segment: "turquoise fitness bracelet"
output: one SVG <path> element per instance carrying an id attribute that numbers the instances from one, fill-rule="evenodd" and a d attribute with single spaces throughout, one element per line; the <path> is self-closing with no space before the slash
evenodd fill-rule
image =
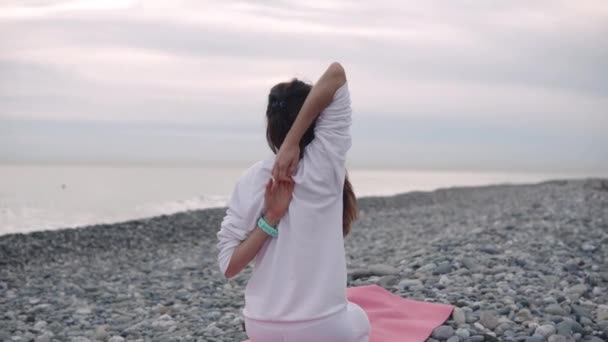
<path id="1" fill-rule="evenodd" d="M 277 237 L 278 233 L 278 230 L 270 225 L 264 220 L 263 216 L 260 216 L 259 220 L 258 220 L 257 224 L 264 232 L 273 237 Z"/>

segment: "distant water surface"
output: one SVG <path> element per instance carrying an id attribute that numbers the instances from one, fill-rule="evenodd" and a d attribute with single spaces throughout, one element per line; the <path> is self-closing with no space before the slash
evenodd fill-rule
<path id="1" fill-rule="evenodd" d="M 193 209 L 224 206 L 238 178 L 246 168 L 228 167 L 91 166 L 77 165 L 8 165 L 0 165 L 0 234 L 82 226 L 91 224 L 116 222 L 178 212 Z M 443 187 L 480 185 L 502 183 L 526 183 L 559 178 L 581 178 L 583 175 L 562 174 L 467 172 L 350 169 L 349 174 L 357 196 L 387 195 L 416 190 L 432 190 Z"/>

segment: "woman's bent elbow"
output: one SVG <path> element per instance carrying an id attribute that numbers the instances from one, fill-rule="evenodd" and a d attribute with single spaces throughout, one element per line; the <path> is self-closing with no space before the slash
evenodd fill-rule
<path id="1" fill-rule="evenodd" d="M 339 80 L 344 81 L 346 80 L 346 74 L 344 69 L 342 65 L 338 62 L 335 62 L 331 63 L 328 69 L 330 74 L 335 78 Z"/>
<path id="2" fill-rule="evenodd" d="M 226 279 L 230 279 L 234 277 L 240 273 L 240 270 L 233 269 L 235 268 L 230 266 L 232 266 L 233 265 L 229 265 L 224 273 L 224 275 Z"/>
<path id="3" fill-rule="evenodd" d="M 230 272 L 228 271 L 230 270 L 226 270 L 226 272 L 224 274 L 225 279 L 229 279 L 233 278 L 236 274 L 234 274 Z"/>

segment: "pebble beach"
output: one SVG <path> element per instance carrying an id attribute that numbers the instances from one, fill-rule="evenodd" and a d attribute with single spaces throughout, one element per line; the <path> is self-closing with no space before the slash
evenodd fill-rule
<path id="1" fill-rule="evenodd" d="M 433 332 L 428 341 L 523 341 L 527 342 L 608 341 L 608 179 L 556 180 L 536 184 L 446 188 L 430 192 L 412 192 L 386 197 L 359 198 L 360 216 L 345 241 L 349 273 L 348 286 L 377 284 L 396 294 L 410 299 L 455 305 L 451 318 Z M 226 208 L 193 211 L 121 223 L 0 236 L 0 341 L 29 341 L 42 342 L 65 341 L 143 341 L 245 341 L 240 311 L 244 304 L 243 291 L 251 272 L 250 268 L 231 280 L 224 279 L 217 264 L 216 234 Z"/>

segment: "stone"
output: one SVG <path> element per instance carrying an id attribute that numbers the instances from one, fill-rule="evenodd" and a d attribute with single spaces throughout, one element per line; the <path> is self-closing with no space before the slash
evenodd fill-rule
<path id="1" fill-rule="evenodd" d="M 429 263 L 422 266 L 415 271 L 420 272 L 421 272 L 425 273 L 433 270 L 436 268 L 436 264 L 434 263 Z"/>
<path id="2" fill-rule="evenodd" d="M 488 245 L 484 246 L 479 247 L 478 251 L 490 254 L 498 254 L 500 253 L 498 249 L 494 246 Z"/>
<path id="3" fill-rule="evenodd" d="M 391 275 L 395 275 L 399 274 L 399 270 L 396 268 L 392 266 L 385 264 L 374 264 L 370 266 L 369 267 L 369 271 L 371 275 L 382 276 Z"/>
<path id="4" fill-rule="evenodd" d="M 473 325 L 476 329 L 480 331 L 484 331 L 488 329 L 487 328 L 483 326 L 480 322 L 475 322 Z"/>
<path id="5" fill-rule="evenodd" d="M 550 304 L 544 308 L 545 313 L 561 316 L 567 315 L 567 314 L 563 308 L 558 304 Z"/>
<path id="6" fill-rule="evenodd" d="M 483 342 L 485 339 L 486 338 L 482 335 L 474 335 L 470 337 L 470 341 L 473 342 Z"/>
<path id="7" fill-rule="evenodd" d="M 47 322 L 43 320 L 39 320 L 41 321 L 38 321 L 34 324 L 33 329 L 34 330 L 38 332 L 42 332 L 47 326 Z"/>
<path id="8" fill-rule="evenodd" d="M 451 337 L 447 339 L 447 342 L 460 342 L 460 340 L 459 336 L 455 335 L 451 336 Z"/>
<path id="9" fill-rule="evenodd" d="M 532 317 L 532 315 L 529 309 L 528 309 L 525 308 L 518 311 L 514 318 L 514 321 L 520 323 L 530 320 Z"/>
<path id="10" fill-rule="evenodd" d="M 511 324 L 509 323 L 500 323 L 494 330 L 497 334 L 502 335 L 505 331 L 510 329 L 511 328 Z"/>
<path id="11" fill-rule="evenodd" d="M 592 316 L 588 309 L 587 309 L 580 305 L 574 304 L 572 304 L 571 307 L 573 313 L 580 316 L 591 317 L 593 317 Z"/>
<path id="12" fill-rule="evenodd" d="M 571 287 L 566 290 L 567 293 L 572 293 L 576 294 L 581 295 L 587 292 L 588 290 L 587 286 L 584 284 L 578 284 Z"/>
<path id="13" fill-rule="evenodd" d="M 579 332 L 583 330 L 579 323 L 575 321 L 565 320 L 558 323 L 557 322 L 556 329 L 556 333 L 561 335 L 568 336 L 575 332 Z"/>
<path id="14" fill-rule="evenodd" d="M 457 325 L 462 325 L 466 323 L 466 316 L 464 310 L 458 307 L 455 307 L 452 313 L 453 320 L 455 321 Z"/>
<path id="15" fill-rule="evenodd" d="M 221 328 L 217 327 L 216 323 L 215 322 L 210 324 L 205 328 L 205 332 L 210 335 L 213 336 L 220 336 L 224 334 L 224 332 Z"/>
<path id="16" fill-rule="evenodd" d="M 490 330 L 493 330 L 498 326 L 499 322 L 497 317 L 494 311 L 489 311 L 485 310 L 480 312 L 480 318 L 479 322 L 485 327 Z"/>
<path id="17" fill-rule="evenodd" d="M 504 316 L 500 316 L 498 320 L 499 323 L 502 324 L 513 324 L 514 322 L 509 319 L 510 318 Z"/>
<path id="18" fill-rule="evenodd" d="M 491 333 L 487 333 L 483 334 L 484 338 L 484 342 L 499 342 L 495 335 L 490 332 Z"/>
<path id="19" fill-rule="evenodd" d="M 171 327 L 176 325 L 176 323 L 171 317 L 169 314 L 164 314 L 160 316 L 150 324 L 150 326 L 158 330 L 165 330 L 171 328 Z"/>
<path id="20" fill-rule="evenodd" d="M 599 304 L 601 305 L 598 305 L 596 317 L 596 321 L 608 320 L 608 305 L 603 304 Z"/>
<path id="21" fill-rule="evenodd" d="M 398 287 L 403 290 L 403 289 L 415 287 L 423 287 L 423 284 L 421 280 L 417 279 L 404 279 L 399 282 Z"/>
<path id="22" fill-rule="evenodd" d="M 557 335 L 552 335 L 548 338 L 548 342 L 568 342 L 568 339 L 565 337 L 567 336 Z"/>
<path id="23" fill-rule="evenodd" d="M 505 332 L 504 330 L 503 336 L 508 337 L 513 337 L 515 336 L 515 332 L 512 330 L 506 330 Z"/>
<path id="24" fill-rule="evenodd" d="M 49 332 L 46 332 L 36 337 L 34 341 L 37 342 L 51 342 L 52 336 Z"/>
<path id="25" fill-rule="evenodd" d="M 440 279 L 439 280 L 439 284 L 444 285 L 448 285 L 452 282 L 447 275 L 441 275 Z"/>
<path id="26" fill-rule="evenodd" d="M 592 325 L 593 323 L 593 322 L 590 318 L 583 316 L 581 316 L 580 319 L 580 323 L 583 325 Z"/>
<path id="27" fill-rule="evenodd" d="M 372 276 L 372 275 L 369 270 L 370 269 L 356 269 L 349 272 L 348 271 L 348 276 L 354 280 L 362 278 L 366 278 Z"/>
<path id="28" fill-rule="evenodd" d="M 595 245 L 589 242 L 586 242 L 582 244 L 581 249 L 586 252 L 592 252 L 596 250 L 598 248 Z"/>
<path id="29" fill-rule="evenodd" d="M 82 336 L 78 336 L 71 339 L 70 342 L 92 342 L 86 337 Z"/>
<path id="30" fill-rule="evenodd" d="M 108 327 L 105 325 L 100 325 L 95 328 L 95 339 L 103 341 L 107 340 L 109 334 L 106 329 Z"/>
<path id="31" fill-rule="evenodd" d="M 528 337 L 527 337 L 525 341 L 528 342 L 545 342 L 545 337 L 538 335 L 533 335 Z"/>
<path id="32" fill-rule="evenodd" d="M 455 334 L 459 336 L 463 340 L 468 338 L 470 337 L 470 333 L 468 329 L 462 328 L 458 328 L 457 330 L 456 328 Z"/>
<path id="33" fill-rule="evenodd" d="M 108 341 L 109 342 L 124 342 L 125 340 L 122 336 L 116 335 L 112 336 Z"/>
<path id="34" fill-rule="evenodd" d="M 432 337 L 441 340 L 446 340 L 452 336 L 454 335 L 454 330 L 451 326 L 443 325 L 434 329 L 432 333 Z"/>
<path id="35" fill-rule="evenodd" d="M 605 340 L 595 336 L 589 335 L 587 335 L 584 340 L 584 342 L 606 342 Z"/>
<path id="36" fill-rule="evenodd" d="M 52 308 L 52 306 L 50 304 L 46 303 L 41 303 L 43 304 L 38 304 L 31 308 L 30 312 L 34 313 L 38 313 L 51 310 Z"/>
<path id="37" fill-rule="evenodd" d="M 452 265 L 449 263 L 443 263 L 439 265 L 433 270 L 433 274 L 438 275 L 440 275 L 445 274 L 450 272 L 452 268 Z"/>
<path id="38" fill-rule="evenodd" d="M 470 270 L 474 270 L 476 269 L 477 263 L 475 259 L 467 257 L 465 257 L 461 259 L 461 262 L 463 266 Z"/>
<path id="39" fill-rule="evenodd" d="M 378 281 L 378 285 L 383 287 L 386 288 L 390 288 L 398 284 L 399 280 L 399 277 L 395 275 L 386 275 L 388 276 L 384 276 Z"/>
<path id="40" fill-rule="evenodd" d="M 83 307 L 76 309 L 75 314 L 80 315 L 88 315 L 92 313 L 92 311 L 90 307 Z"/>
<path id="41" fill-rule="evenodd" d="M 547 324 L 544 325 L 542 325 L 536 328 L 534 334 L 537 335 L 543 336 L 546 338 L 556 333 L 556 329 L 553 325 Z"/>
<path id="42" fill-rule="evenodd" d="M 63 329 L 63 325 L 59 322 L 56 321 L 49 324 L 48 323 L 47 329 L 51 331 L 56 334 L 59 334 Z"/>

